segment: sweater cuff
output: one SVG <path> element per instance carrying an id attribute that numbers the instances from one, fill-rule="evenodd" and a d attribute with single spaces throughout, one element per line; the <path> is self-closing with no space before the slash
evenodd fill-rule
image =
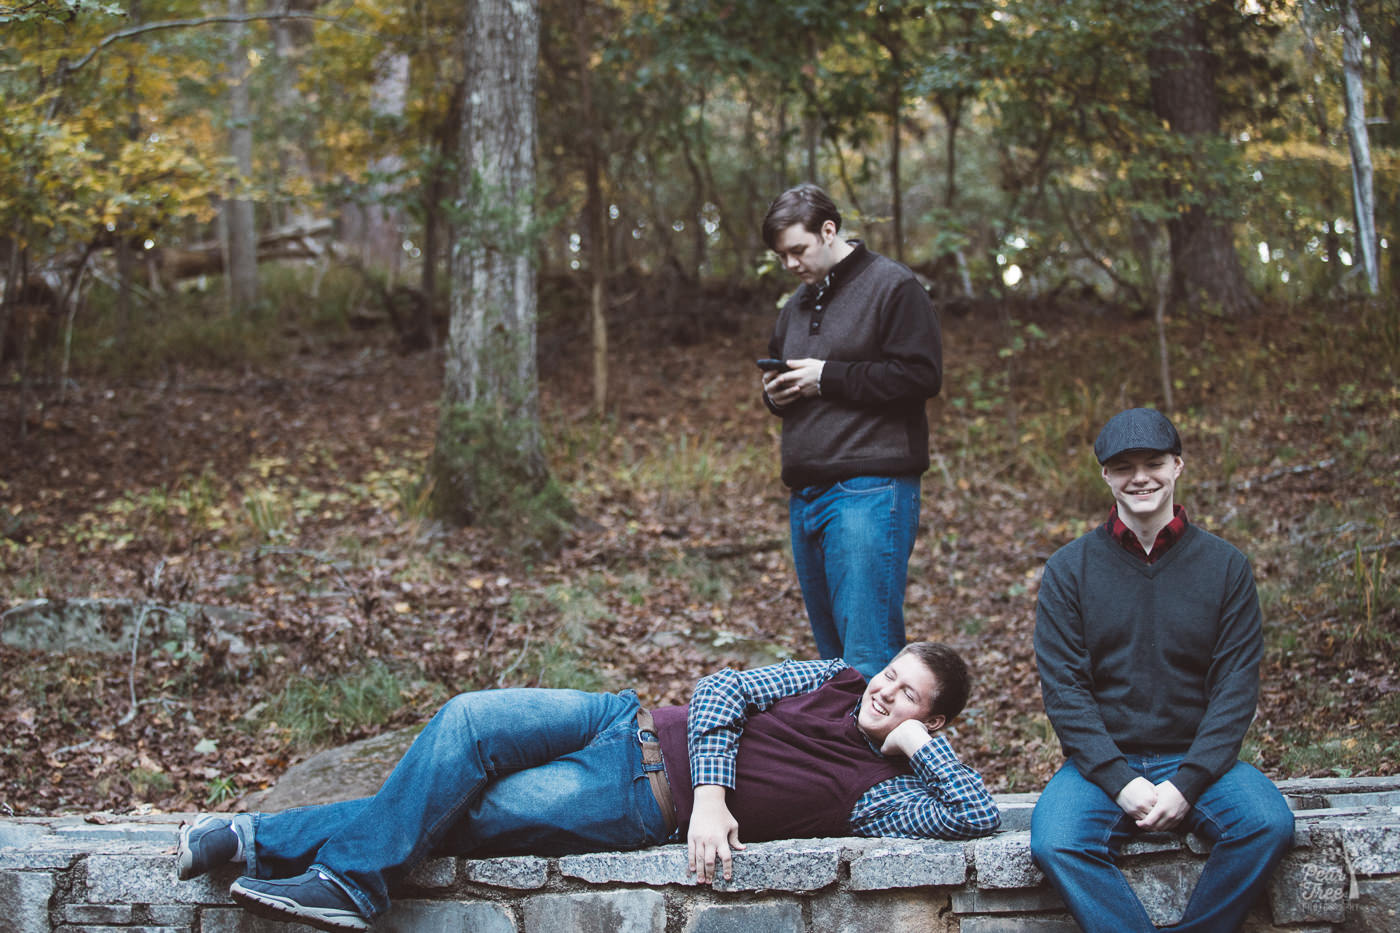
<path id="1" fill-rule="evenodd" d="M 843 361 L 825 360 L 819 384 L 819 393 L 820 397 L 827 399 L 848 397 L 846 386 L 846 378 L 850 365 L 850 361 Z"/>
<path id="2" fill-rule="evenodd" d="M 1190 805 L 1194 807 L 1200 796 L 1212 781 L 1209 775 L 1205 773 L 1200 769 L 1192 766 L 1184 761 L 1182 767 L 1169 779 Z"/>
<path id="3" fill-rule="evenodd" d="M 1088 776 L 1090 780 L 1106 793 L 1110 800 L 1116 802 L 1118 796 L 1127 785 L 1136 779 L 1142 777 L 1128 765 L 1126 761 L 1120 758 L 1114 761 L 1108 762 Z"/>

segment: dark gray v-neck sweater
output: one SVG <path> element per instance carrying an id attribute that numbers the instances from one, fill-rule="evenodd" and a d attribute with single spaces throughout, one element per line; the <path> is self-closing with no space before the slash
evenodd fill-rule
<path id="1" fill-rule="evenodd" d="M 1161 559 L 1151 564 L 1126 551 L 1102 526 L 1060 549 L 1048 560 L 1040 587 L 1034 640 L 1045 708 L 1065 751 L 1082 774 L 1113 798 L 1136 776 L 1123 754 L 1185 754 L 1185 758 L 1172 782 L 1190 803 L 1234 764 L 1257 704 L 1262 646 L 1261 616 L 1252 572 L 1245 556 L 1231 544 L 1192 525 Z"/>

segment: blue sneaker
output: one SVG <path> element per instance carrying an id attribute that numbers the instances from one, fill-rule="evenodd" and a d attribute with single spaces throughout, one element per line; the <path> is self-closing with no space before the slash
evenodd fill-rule
<path id="1" fill-rule="evenodd" d="M 193 824 L 182 825 L 179 835 L 179 844 L 177 852 L 177 877 L 182 881 L 198 877 L 213 869 L 235 860 L 240 853 L 240 842 L 231 818 L 214 814 L 206 814 L 197 818 Z"/>
<path id="2" fill-rule="evenodd" d="M 233 899 L 256 915 L 268 918 L 303 922 L 324 931 L 367 931 L 370 923 L 349 896 L 331 877 L 315 868 L 295 877 L 286 879 L 257 879 L 243 876 L 233 883 L 229 892 Z"/>

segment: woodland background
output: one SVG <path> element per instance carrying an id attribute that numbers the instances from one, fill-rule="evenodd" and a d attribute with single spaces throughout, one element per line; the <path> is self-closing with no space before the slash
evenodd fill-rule
<path id="1" fill-rule="evenodd" d="M 1089 450 L 1101 421 L 1128 404 L 1167 408 L 1188 440 L 1181 496 L 1194 519 L 1251 554 L 1268 620 L 1263 700 L 1244 753 L 1272 776 L 1394 774 L 1400 754 L 1400 430 L 1400 309 L 1396 305 L 1400 9 L 1394 0 L 1316 2 L 948 0 L 930 3 L 475 0 L 99 3 L 0 0 L 0 613 L 0 813 L 229 807 L 317 748 L 422 720 L 453 691 L 504 685 L 636 687 L 648 703 L 682 702 L 700 672 L 810 654 L 810 637 L 788 554 L 775 420 L 762 407 L 755 367 L 789 280 L 763 251 L 757 226 L 772 195 L 801 179 L 823 183 L 846 211 L 846 229 L 923 276 L 946 331 L 946 389 L 930 405 L 932 459 L 907 602 L 911 637 L 950 640 L 972 660 L 979 684 L 953 742 L 998 791 L 1037 790 L 1060 758 L 1039 700 L 1030 636 L 1039 568 L 1054 549 L 1102 519 L 1109 503 Z M 40 599 L 122 629 L 106 599 L 150 623 L 111 652 L 36 647 L 19 629 Z M 211 607 L 175 636 L 154 623 L 180 602 Z"/>

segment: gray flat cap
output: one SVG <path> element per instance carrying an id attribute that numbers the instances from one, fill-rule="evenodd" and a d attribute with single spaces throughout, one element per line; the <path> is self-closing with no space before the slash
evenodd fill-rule
<path id="1" fill-rule="evenodd" d="M 1136 450 L 1165 451 L 1179 456 L 1181 452 L 1181 442 L 1178 432 L 1167 417 L 1155 409 L 1135 408 L 1119 412 L 1104 425 L 1094 444 L 1094 453 L 1101 464 L 1127 451 Z"/>

